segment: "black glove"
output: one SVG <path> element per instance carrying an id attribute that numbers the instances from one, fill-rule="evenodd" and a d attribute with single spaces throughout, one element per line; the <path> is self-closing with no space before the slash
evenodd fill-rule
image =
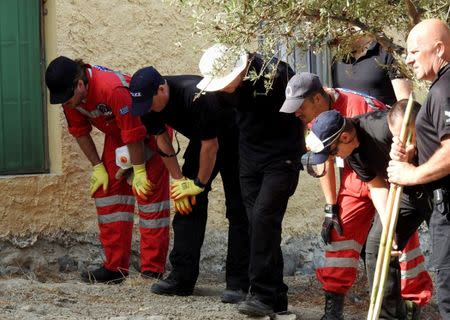
<path id="1" fill-rule="evenodd" d="M 322 225 L 322 229 L 321 234 L 323 240 L 326 245 L 331 243 L 331 241 L 330 236 L 332 227 L 334 227 L 337 232 L 341 237 L 343 233 L 339 220 L 339 210 L 337 205 L 334 205 L 326 204 L 324 209 L 325 215 L 325 219 Z"/>

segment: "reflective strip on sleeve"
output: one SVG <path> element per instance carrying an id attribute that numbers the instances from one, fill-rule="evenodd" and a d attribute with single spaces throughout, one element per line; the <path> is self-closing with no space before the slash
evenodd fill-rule
<path id="1" fill-rule="evenodd" d="M 332 242 L 332 243 L 325 246 L 325 251 L 335 252 L 338 251 L 349 250 L 353 250 L 359 253 L 363 246 L 356 241 L 354 240 L 345 240 L 343 241 L 338 241 Z"/>
<path id="2" fill-rule="evenodd" d="M 98 223 L 101 224 L 123 221 L 129 222 L 133 222 L 133 217 L 134 217 L 133 213 L 125 212 L 114 212 L 114 213 L 103 215 L 98 215 Z"/>
<path id="3" fill-rule="evenodd" d="M 171 218 L 167 217 L 165 218 L 164 218 L 149 220 L 140 219 L 140 226 L 143 228 L 151 229 L 155 229 L 159 228 L 168 227 L 170 223 L 170 219 Z"/>
<path id="4" fill-rule="evenodd" d="M 419 246 L 416 248 L 408 252 L 402 253 L 400 257 L 399 258 L 399 262 L 407 262 L 412 260 L 418 257 L 422 256 L 422 252 Z"/>
<path id="5" fill-rule="evenodd" d="M 423 262 L 411 269 L 407 270 L 401 270 L 401 279 L 412 279 L 416 277 L 417 277 L 418 274 L 426 270 Z"/>
<path id="6" fill-rule="evenodd" d="M 117 76 L 121 82 L 124 87 L 129 88 L 129 84 L 126 80 L 123 74 L 121 73 L 123 72 L 117 71 L 113 71 Z"/>
<path id="7" fill-rule="evenodd" d="M 154 203 L 145 205 L 138 205 L 139 210 L 143 212 L 144 213 L 151 213 L 160 212 L 164 210 L 169 210 L 170 208 L 170 200 L 164 200 L 166 201 L 158 202 Z"/>
<path id="8" fill-rule="evenodd" d="M 354 268 L 358 268 L 359 266 L 359 261 L 358 259 L 350 258 L 327 257 L 324 262 L 324 266 L 321 267 L 339 267 Z"/>
<path id="9" fill-rule="evenodd" d="M 95 198 L 95 203 L 96 207 L 102 207 L 116 205 L 134 205 L 135 203 L 135 197 L 130 195 L 115 195 L 111 196 L 98 198 Z"/>

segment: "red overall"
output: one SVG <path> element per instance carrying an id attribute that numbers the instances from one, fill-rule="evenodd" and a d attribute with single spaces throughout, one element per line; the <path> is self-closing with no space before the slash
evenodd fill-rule
<path id="1" fill-rule="evenodd" d="M 126 86 L 130 80 L 129 76 L 113 72 L 103 67 L 93 66 L 88 71 L 88 94 L 85 103 L 74 109 L 67 106 L 63 106 L 68 125 L 68 130 L 73 136 L 78 137 L 89 135 L 93 126 L 105 133 L 104 147 L 101 159 L 108 173 L 109 181 L 107 192 L 103 192 L 103 188 L 99 188 L 94 195 L 101 241 L 105 255 L 104 267 L 109 270 L 128 273 L 130 259 L 135 200 L 131 186 L 126 182 L 126 177 L 116 178 L 116 173 L 119 168 L 115 162 L 115 149 L 126 144 L 144 140 L 147 134 L 146 128 L 142 124 L 139 117 L 131 116 L 131 97 Z M 153 151 L 152 157 L 146 162 L 147 174 L 153 185 L 153 194 L 148 197 L 148 201 L 138 200 L 138 207 L 140 222 L 140 247 L 141 271 L 164 272 L 169 241 L 170 206 L 169 193 L 169 174 L 156 150 L 156 143 L 153 135 L 145 145 Z"/>
<path id="2" fill-rule="evenodd" d="M 325 247 L 325 257 L 324 264 L 316 270 L 316 274 L 325 291 L 342 294 L 346 294 L 355 281 L 358 269 L 360 252 L 367 238 L 374 217 L 375 211 L 367 184 L 359 179 L 356 174 L 346 163 L 344 167 L 337 199 L 343 235 L 339 236 L 335 230 L 331 231 L 331 243 Z M 424 257 L 420 249 L 420 245 L 417 231 L 410 239 L 404 250 L 400 264 L 402 277 L 401 284 L 402 298 L 411 300 L 420 305 L 430 302 L 432 289 L 432 281 L 424 266 Z M 336 99 L 332 107 L 346 117 L 352 117 L 379 109 L 386 109 L 385 105 L 378 100 L 337 88 L 335 95 Z M 414 255 L 408 254 L 414 251 Z"/>

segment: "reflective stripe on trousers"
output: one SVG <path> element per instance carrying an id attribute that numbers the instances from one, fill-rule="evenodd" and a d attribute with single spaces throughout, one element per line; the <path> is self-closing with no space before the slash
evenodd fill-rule
<path id="1" fill-rule="evenodd" d="M 362 245 L 357 242 L 353 240 L 346 240 L 340 241 L 333 242 L 325 247 L 326 254 L 323 265 L 319 267 L 330 267 L 353 268 L 358 268 L 359 264 L 359 258 L 351 257 L 345 257 L 345 253 L 341 256 L 335 256 L 334 254 L 340 251 L 346 251 L 350 250 L 355 251 L 358 255 L 362 248 Z M 333 254 L 333 256 L 329 255 Z"/>
<path id="2" fill-rule="evenodd" d="M 170 200 L 161 201 L 161 202 L 144 205 L 139 204 L 138 206 L 141 218 L 140 221 L 140 227 L 143 228 L 153 229 L 158 228 L 169 227 L 170 223 L 170 217 L 164 217 L 153 219 L 152 218 L 148 219 L 142 219 L 143 215 L 151 213 L 156 214 L 169 210 L 170 210 Z"/>
<path id="3" fill-rule="evenodd" d="M 432 280 L 425 267 L 425 259 L 420 248 L 418 232 L 416 231 L 410 238 L 399 259 L 401 271 L 401 294 L 403 299 L 410 300 L 419 305 L 422 306 L 426 305 L 432 299 L 433 285 Z"/>

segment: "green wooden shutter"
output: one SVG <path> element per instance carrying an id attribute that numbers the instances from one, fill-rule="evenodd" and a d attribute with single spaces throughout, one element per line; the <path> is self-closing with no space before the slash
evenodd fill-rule
<path id="1" fill-rule="evenodd" d="M 42 81 L 42 65 L 40 40 L 41 36 L 40 18 L 41 0 L 0 0 L 0 174 L 15 174 L 40 173 L 48 171 L 46 155 L 45 116 Z"/>

